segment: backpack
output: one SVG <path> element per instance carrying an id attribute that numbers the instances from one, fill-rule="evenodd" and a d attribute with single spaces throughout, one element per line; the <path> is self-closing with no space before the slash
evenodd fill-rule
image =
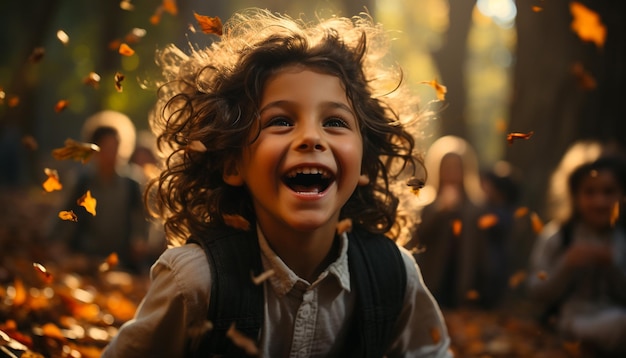
<path id="1" fill-rule="evenodd" d="M 246 232 L 229 228 L 211 229 L 202 238 L 192 237 L 186 242 L 199 244 L 204 250 L 210 265 L 213 276 L 210 301 L 207 319 L 213 323 L 213 328 L 201 342 L 196 350 L 189 354 L 199 357 L 223 356 L 232 357 L 246 357 L 245 353 L 226 336 L 227 331 L 233 322 L 238 330 L 249 337 L 257 338 L 264 319 L 264 293 L 262 285 L 255 285 L 250 278 L 251 272 L 258 275 L 263 271 L 256 229 Z M 407 274 L 401 254 L 396 244 L 382 234 L 373 234 L 361 229 L 356 229 L 349 233 L 348 261 L 352 284 L 356 291 L 357 302 L 347 337 L 350 346 L 343 356 L 350 357 L 382 357 L 390 344 L 394 327 L 403 305 L 406 286 Z"/>

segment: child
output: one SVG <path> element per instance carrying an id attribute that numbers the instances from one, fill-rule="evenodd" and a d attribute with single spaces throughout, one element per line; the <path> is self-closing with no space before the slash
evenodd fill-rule
<path id="1" fill-rule="evenodd" d="M 391 107 L 375 89 L 391 80 L 381 72 L 372 72 L 383 63 L 376 55 L 384 38 L 382 30 L 367 18 L 334 18 L 312 26 L 261 10 L 242 12 L 226 23 L 222 39 L 205 50 L 195 50 L 188 56 L 172 46 L 159 55 L 167 82 L 161 88 L 154 123 L 162 149 L 167 145 L 173 150 L 150 198 L 163 218 L 171 245 L 187 244 L 166 250 L 152 268 L 152 284 L 134 319 L 124 325 L 105 351 L 104 357 L 163 356 L 259 355 L 264 357 L 357 356 L 448 356 L 449 339 L 440 310 L 422 281 L 420 273 L 410 254 L 383 235 L 392 233 L 399 199 L 388 190 L 389 182 L 401 174 L 397 168 L 414 170 L 421 163 L 413 154 L 414 140 L 402 124 L 416 114 L 413 107 Z M 336 229 L 348 219 L 352 222 L 352 230 Z M 270 276 L 255 286 L 251 277 Z M 395 99 L 410 104 L 399 90 Z"/>
<path id="2" fill-rule="evenodd" d="M 573 207 L 571 218 L 559 227 L 552 225 L 546 227 L 538 239 L 531 257 L 532 274 L 529 283 L 529 294 L 547 306 L 546 314 L 556 314 L 557 329 L 568 339 L 582 342 L 585 347 L 599 354 L 626 354 L 626 238 L 623 226 L 618 220 L 616 207 L 624 203 L 626 176 L 623 162 L 614 158 L 605 157 L 578 167 L 569 177 L 568 185 Z"/>

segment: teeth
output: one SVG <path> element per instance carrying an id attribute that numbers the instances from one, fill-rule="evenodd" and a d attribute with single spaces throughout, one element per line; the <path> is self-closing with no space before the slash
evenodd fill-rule
<path id="1" fill-rule="evenodd" d="M 321 174 L 323 178 L 330 178 L 330 173 L 327 171 L 321 168 L 315 167 L 300 167 L 289 171 L 286 175 L 287 177 L 292 178 L 296 176 L 298 174 Z"/>

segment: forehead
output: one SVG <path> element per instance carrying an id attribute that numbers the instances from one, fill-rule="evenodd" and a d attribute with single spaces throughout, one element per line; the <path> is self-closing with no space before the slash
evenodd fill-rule
<path id="1" fill-rule="evenodd" d="M 615 174 L 611 170 L 603 169 L 598 170 L 593 170 L 588 173 L 581 181 L 580 186 L 582 188 L 605 188 L 612 187 L 610 188 L 618 187 L 621 191 L 622 189 Z"/>
<path id="2" fill-rule="evenodd" d="M 302 97 L 301 100 L 312 99 L 333 99 L 336 101 L 348 102 L 346 91 L 344 84 L 340 78 L 336 76 L 317 69 L 297 64 L 284 67 L 277 70 L 265 81 L 262 94 L 262 102 L 270 102 L 281 97 Z"/>

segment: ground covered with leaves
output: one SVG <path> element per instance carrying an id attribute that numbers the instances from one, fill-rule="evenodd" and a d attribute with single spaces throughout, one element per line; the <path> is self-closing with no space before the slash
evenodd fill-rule
<path id="1" fill-rule="evenodd" d="M 147 275 L 133 275 L 110 268 L 102 269 L 102 263 L 94 263 L 79 255 L 65 256 L 63 260 L 52 260 L 48 246 L 44 239 L 45 223 L 54 213 L 52 200 L 40 190 L 2 190 L 0 194 L 4 205 L 0 206 L 0 357 L 99 357 L 102 350 L 116 333 L 121 324 L 132 317 L 149 284 Z M 582 357 L 581 348 L 575 343 L 560 340 L 554 333 L 523 314 L 523 309 L 513 308 L 498 311 L 472 310 L 444 311 L 452 342 L 452 349 L 458 357 Z"/>

